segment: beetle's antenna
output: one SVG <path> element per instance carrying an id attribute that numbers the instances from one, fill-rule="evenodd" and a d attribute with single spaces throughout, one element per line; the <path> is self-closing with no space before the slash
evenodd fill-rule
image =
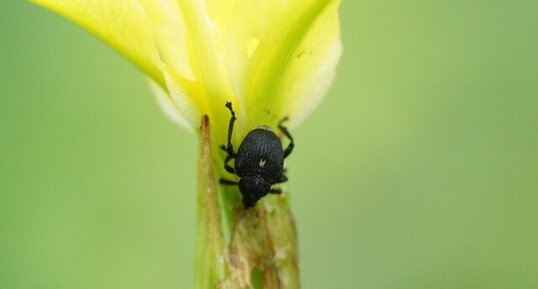
<path id="1" fill-rule="evenodd" d="M 229 101 L 228 100 L 225 104 L 225 105 L 230 111 L 232 115 L 232 118 L 235 120 L 236 119 L 235 114 L 232 107 L 232 103 Z"/>
<path id="2" fill-rule="evenodd" d="M 235 112 L 233 111 L 232 104 L 231 102 L 227 101 L 225 105 L 229 110 L 232 116 L 229 122 L 228 135 L 228 141 L 226 150 L 230 155 L 235 156 L 235 153 L 233 149 L 233 144 L 232 146 L 231 140 L 233 132 L 233 127 L 236 120 Z"/>

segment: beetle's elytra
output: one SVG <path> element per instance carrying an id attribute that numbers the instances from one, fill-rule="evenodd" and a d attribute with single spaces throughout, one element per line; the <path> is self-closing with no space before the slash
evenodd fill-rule
<path id="1" fill-rule="evenodd" d="M 275 134 L 271 128 L 264 126 L 259 126 L 248 133 L 241 143 L 236 154 L 231 141 L 234 125 L 236 118 L 231 102 L 227 102 L 226 107 L 230 110 L 231 116 L 228 131 L 228 140 L 227 144 L 220 147 L 227 152 L 224 167 L 229 173 L 234 174 L 239 178 L 239 182 L 223 179 L 220 180 L 221 184 L 232 185 L 238 185 L 240 191 L 242 195 L 244 207 L 248 208 L 254 206 L 257 201 L 269 193 L 280 194 L 281 190 L 273 187 L 272 185 L 288 181 L 284 173 L 284 160 L 292 151 L 294 147 L 294 141 L 287 128 L 283 126 L 283 122 L 287 120 L 287 117 L 279 122 L 278 127 L 283 134 L 291 141 L 287 148 L 283 150 L 281 139 Z M 235 168 L 228 163 L 235 158 Z"/>

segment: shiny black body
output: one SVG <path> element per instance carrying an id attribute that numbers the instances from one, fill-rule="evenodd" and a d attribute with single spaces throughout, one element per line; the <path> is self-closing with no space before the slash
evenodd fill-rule
<path id="1" fill-rule="evenodd" d="M 247 208 L 255 205 L 257 201 L 269 193 L 280 193 L 280 190 L 271 186 L 275 184 L 287 181 L 287 177 L 283 175 L 284 159 L 290 154 L 293 149 L 294 145 L 293 139 L 286 128 L 281 125 L 285 119 L 280 122 L 278 126 L 282 133 L 290 139 L 290 145 L 284 150 L 280 139 L 269 127 L 258 127 L 249 132 L 241 143 L 236 154 L 231 143 L 231 137 L 235 120 L 235 114 L 232 109 L 230 101 L 226 104 L 232 115 L 229 126 L 228 135 L 228 145 L 221 148 L 228 153 L 224 166 L 227 171 L 235 175 L 239 178 L 238 182 L 221 179 L 220 183 L 230 185 L 238 185 L 243 198 L 243 203 Z M 233 159 L 235 159 L 235 168 L 227 164 Z"/>
<path id="2" fill-rule="evenodd" d="M 239 178 L 239 188 L 243 196 L 243 203 L 248 207 L 255 204 L 257 200 L 266 195 L 271 190 L 271 185 L 276 183 L 281 180 L 282 176 L 284 161 L 284 152 L 282 148 L 282 144 L 280 140 L 273 131 L 262 128 L 256 128 L 249 133 L 242 142 L 239 148 L 235 161 L 235 172 Z"/>
<path id="3" fill-rule="evenodd" d="M 282 176 L 284 161 L 284 153 L 281 141 L 273 131 L 263 128 L 256 128 L 250 132 L 244 139 L 241 144 L 238 151 L 235 162 L 235 170 L 237 175 L 241 178 L 249 176 L 260 176 L 270 183 L 276 183 Z"/>

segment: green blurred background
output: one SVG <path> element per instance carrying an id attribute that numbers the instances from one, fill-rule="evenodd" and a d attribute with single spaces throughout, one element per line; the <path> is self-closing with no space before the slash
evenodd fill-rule
<path id="1" fill-rule="evenodd" d="M 345 50 L 335 84 L 324 104 L 304 125 L 294 130 L 298 148 L 290 160 L 292 204 L 299 227 L 303 288 L 392 288 L 538 288 L 538 28 L 538 1 L 365 1 L 346 0 L 341 10 Z M 146 288 L 172 289 L 191 288 L 193 271 L 196 138 L 167 121 L 156 104 L 142 74 L 108 48 L 71 23 L 25 1 L 1 1 L 0 18 L 0 289 Z"/>

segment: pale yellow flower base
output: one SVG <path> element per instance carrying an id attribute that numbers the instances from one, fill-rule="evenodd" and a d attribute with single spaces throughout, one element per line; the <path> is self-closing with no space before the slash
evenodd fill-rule
<path id="1" fill-rule="evenodd" d="M 218 194 L 225 191 L 217 186 L 214 164 L 211 157 L 212 147 L 210 136 L 210 122 L 208 116 L 203 116 L 200 132 L 200 145 L 198 169 L 198 203 L 196 245 L 196 289 L 218 288 L 227 289 L 259 288 L 270 289 L 282 288 L 293 289 L 299 288 L 299 278 L 297 244 L 295 225 L 288 206 L 288 200 L 285 193 L 278 196 L 273 195 L 265 198 L 256 207 L 246 210 L 240 207 L 233 209 L 231 223 L 223 222 L 223 213 L 231 208 L 224 207 L 229 202 L 221 202 L 222 197 Z"/>

